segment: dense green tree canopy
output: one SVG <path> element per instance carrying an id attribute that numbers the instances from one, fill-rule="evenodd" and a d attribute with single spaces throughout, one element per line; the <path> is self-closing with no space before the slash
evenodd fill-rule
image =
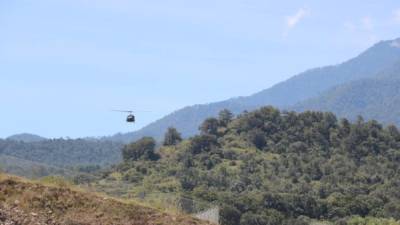
<path id="1" fill-rule="evenodd" d="M 123 159 L 126 161 L 135 161 L 140 159 L 145 160 L 156 160 L 158 159 L 158 155 L 154 152 L 155 150 L 156 143 L 154 139 L 150 137 L 145 137 L 133 143 L 127 145 L 123 147 L 122 153 Z"/>
<path id="2" fill-rule="evenodd" d="M 115 167 L 115 172 L 121 173 L 124 179 L 134 183 L 136 191 L 178 193 L 215 204 L 221 205 L 221 224 L 226 225 L 269 224 L 309 224 L 317 220 L 325 220 L 340 224 L 354 224 L 363 217 L 374 218 L 365 220 L 363 224 L 375 224 L 370 221 L 385 221 L 389 224 L 396 220 L 400 220 L 400 197 L 398 188 L 400 184 L 400 135 L 398 129 L 393 126 L 386 127 L 375 121 L 364 121 L 361 117 L 353 123 L 345 119 L 337 119 L 334 114 L 308 111 L 303 113 L 283 112 L 271 107 L 265 107 L 253 112 L 244 113 L 227 123 L 220 123 L 221 119 L 208 119 L 203 124 L 201 134 L 183 141 L 177 145 L 161 147 L 158 151 L 161 157 L 157 162 L 149 161 L 144 152 L 154 153 L 154 143 L 147 138 L 124 148 L 125 159 L 136 160 L 134 164 L 126 162 Z"/>
<path id="3" fill-rule="evenodd" d="M 106 141 L 91 139 L 48 139 L 39 141 L 31 142 L 17 141 L 9 139 L 0 139 L 0 155 L 10 156 L 25 160 L 57 167 L 62 167 L 82 165 L 110 165 L 122 161 L 121 150 L 122 144 L 117 142 Z"/>

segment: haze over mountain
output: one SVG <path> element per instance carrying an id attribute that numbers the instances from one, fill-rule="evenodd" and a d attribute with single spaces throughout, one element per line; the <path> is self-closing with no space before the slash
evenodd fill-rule
<path id="1" fill-rule="evenodd" d="M 288 108 L 299 103 L 323 94 L 333 87 L 362 79 L 371 78 L 393 66 L 395 63 L 400 61 L 400 39 L 383 41 L 376 44 L 358 56 L 343 63 L 336 65 L 312 69 L 299 74 L 270 88 L 259 92 L 253 95 L 245 97 L 234 98 L 224 101 L 208 104 L 197 105 L 186 107 L 166 116 L 163 118 L 152 123 L 138 131 L 130 133 L 114 135 L 109 139 L 128 142 L 137 139 L 143 136 L 151 136 L 157 139 L 161 139 L 166 129 L 170 126 L 174 126 L 186 137 L 191 136 L 197 133 L 199 124 L 206 118 L 216 116 L 219 111 L 226 108 L 237 114 L 245 110 L 252 110 L 267 105 L 271 105 L 282 108 Z M 349 116 L 347 113 L 346 116 L 354 117 L 353 113 L 357 113 L 360 111 L 352 111 Z M 371 113 L 371 118 L 375 118 L 376 113 Z M 392 95 L 398 95 L 394 88 Z M 351 87 L 347 89 L 351 92 Z"/>

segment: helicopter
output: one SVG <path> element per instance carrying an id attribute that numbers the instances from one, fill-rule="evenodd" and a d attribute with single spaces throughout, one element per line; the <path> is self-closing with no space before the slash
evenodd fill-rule
<path id="1" fill-rule="evenodd" d="M 135 123 L 135 114 L 134 116 L 133 111 L 129 110 L 113 110 L 111 111 L 119 112 L 128 113 L 128 115 L 126 121 L 126 122 L 131 123 Z"/>

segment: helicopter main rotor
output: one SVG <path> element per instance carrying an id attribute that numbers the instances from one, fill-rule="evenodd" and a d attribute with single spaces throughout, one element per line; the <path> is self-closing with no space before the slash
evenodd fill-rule
<path id="1" fill-rule="evenodd" d="M 131 113 L 133 113 L 133 111 L 131 110 L 113 110 L 111 111 L 118 112 Z"/>
<path id="2" fill-rule="evenodd" d="M 134 112 L 133 110 L 111 110 L 117 112 L 128 113 L 128 115 L 126 121 L 126 122 L 130 123 L 134 123 L 135 121 L 135 117 Z M 147 111 L 140 111 L 143 112 L 149 112 Z M 137 112 L 139 111 L 134 111 L 136 112 Z"/>

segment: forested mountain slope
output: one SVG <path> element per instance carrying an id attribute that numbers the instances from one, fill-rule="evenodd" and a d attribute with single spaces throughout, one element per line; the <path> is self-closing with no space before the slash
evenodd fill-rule
<path id="1" fill-rule="evenodd" d="M 0 154 L 0 171 L 5 173 L 20 176 L 27 178 L 34 179 L 43 177 L 48 176 L 61 176 L 67 178 L 71 178 L 79 174 L 79 170 L 72 170 L 65 168 L 56 167 L 46 164 L 40 163 L 11 156 L 2 154 Z"/>
<path id="2" fill-rule="evenodd" d="M 230 110 L 235 113 L 240 113 L 246 110 L 252 110 L 267 105 L 271 105 L 282 108 L 291 106 L 295 104 L 310 98 L 315 97 L 333 87 L 342 84 L 360 79 L 372 77 L 400 60 L 400 50 L 395 43 L 400 42 L 400 39 L 392 41 L 384 41 L 378 43 L 363 53 L 353 59 L 338 65 L 319 68 L 310 70 L 295 76 L 270 88 L 250 96 L 230 99 L 229 100 L 215 103 L 191 106 L 179 110 L 151 124 L 136 132 L 116 135 L 108 139 L 128 142 L 143 136 L 152 136 L 159 139 L 169 126 L 173 126 L 179 129 L 185 137 L 192 136 L 198 132 L 198 127 L 203 119 L 213 116 L 216 116 L 219 111 L 225 108 Z"/>
<path id="3" fill-rule="evenodd" d="M 51 139 L 40 141 L 30 142 L 16 141 L 8 139 L 0 139 L 0 155 L 4 155 L 11 156 L 25 160 L 31 161 L 48 165 L 59 167 L 83 165 L 108 165 L 116 163 L 121 160 L 120 152 L 122 145 L 121 143 L 106 141 L 79 139 Z"/>
<path id="4" fill-rule="evenodd" d="M 363 79 L 335 87 L 324 93 L 320 96 L 303 102 L 296 105 L 294 109 L 298 111 L 312 110 L 327 111 L 333 112 L 339 116 L 351 119 L 355 119 L 359 115 L 361 115 L 367 119 L 375 119 L 388 124 L 400 124 L 400 61 L 389 69 L 384 71 L 374 78 Z"/>
<path id="5" fill-rule="evenodd" d="M 386 127 L 375 121 L 365 121 L 360 118 L 354 122 L 337 118 L 333 113 L 313 112 L 283 112 L 271 107 L 265 107 L 253 112 L 241 114 L 235 120 L 227 113 L 223 113 L 217 118 L 208 119 L 201 124 L 201 134 L 181 142 L 168 140 L 162 148 L 156 150 L 154 139 L 144 138 L 123 148 L 124 162 L 99 177 L 92 185 L 109 182 L 129 182 L 129 195 L 157 192 L 179 194 L 221 205 L 221 225 L 261 225 L 278 224 L 282 225 L 313 224 L 317 221 L 324 221 L 329 224 L 399 224 L 400 216 L 400 197 L 398 189 L 400 182 L 400 131 L 394 126 Z"/>

